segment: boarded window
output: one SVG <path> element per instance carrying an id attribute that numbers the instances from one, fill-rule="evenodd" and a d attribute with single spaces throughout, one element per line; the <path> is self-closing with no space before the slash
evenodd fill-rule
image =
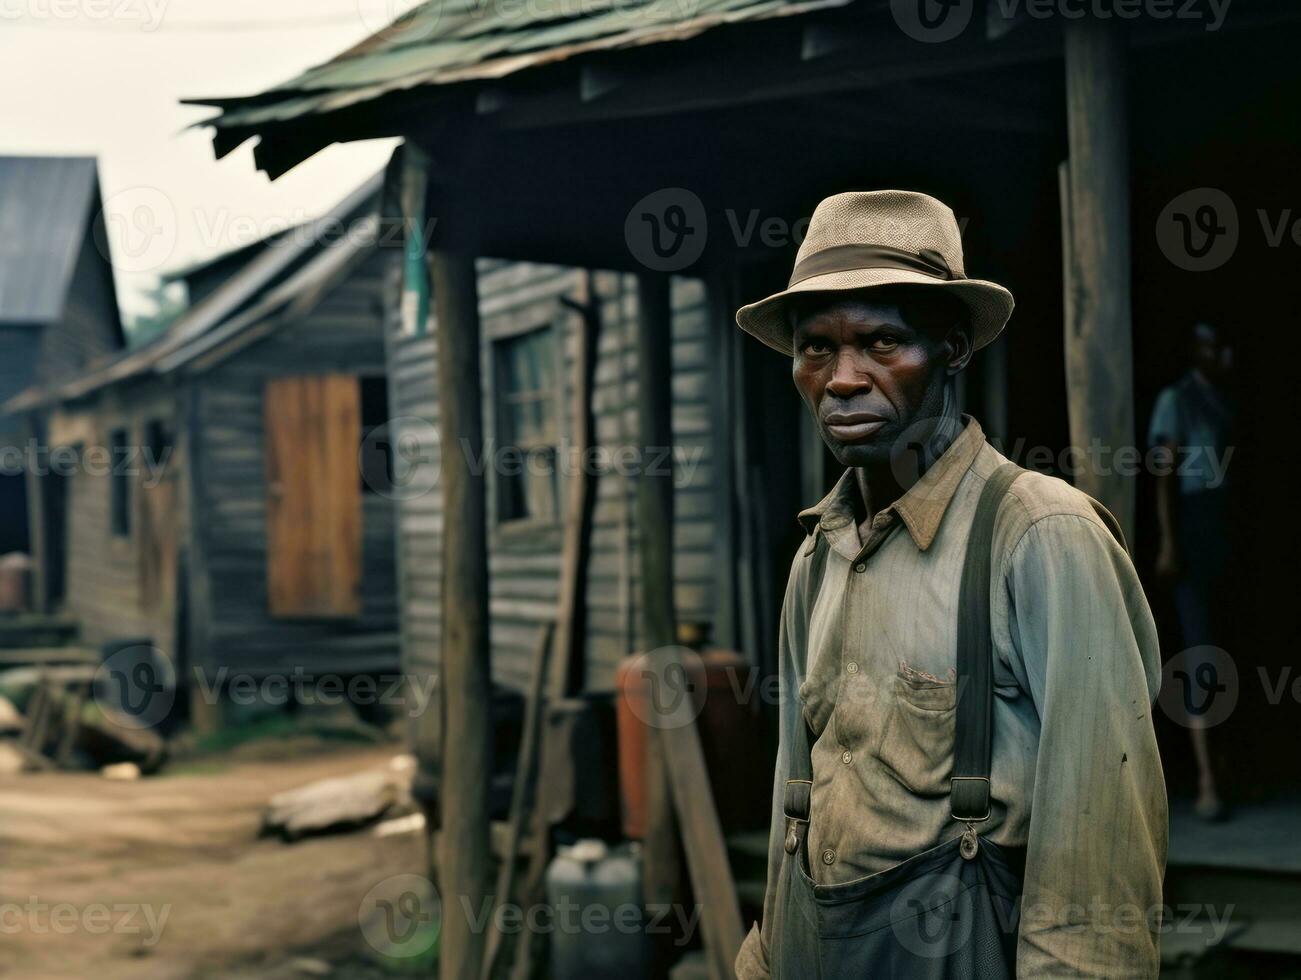
<path id="1" fill-rule="evenodd" d="M 264 390 L 264 427 L 266 444 L 268 605 L 273 617 L 334 617 L 358 615 L 361 611 L 360 588 L 362 551 L 361 496 L 357 471 L 361 400 L 357 378 L 349 375 L 334 374 L 269 380 Z"/>
<path id="2" fill-rule="evenodd" d="M 501 451 L 497 458 L 497 516 L 500 521 L 528 520 L 553 521 L 558 518 L 558 482 L 556 452 L 558 440 L 557 407 L 557 353 L 555 331 L 549 326 L 497 341 L 494 346 L 496 442 Z"/>
<path id="3" fill-rule="evenodd" d="M 110 432 L 110 525 L 112 533 L 117 536 L 129 536 L 131 529 L 131 484 L 130 480 L 131 462 L 129 455 L 127 430 L 119 428 Z"/>

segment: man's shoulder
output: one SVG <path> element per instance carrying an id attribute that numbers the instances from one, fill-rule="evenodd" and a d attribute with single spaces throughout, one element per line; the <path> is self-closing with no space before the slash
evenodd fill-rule
<path id="1" fill-rule="evenodd" d="M 1118 535 L 1119 527 L 1113 527 L 1115 520 L 1102 505 L 1086 493 L 1061 478 L 1030 469 L 1022 469 L 1010 486 L 999 507 L 995 531 L 996 545 L 1000 540 L 1008 550 L 1015 546 L 1032 526 L 1047 519 L 1068 524 L 1083 522 L 1100 530 L 1109 537 Z M 1007 460 L 995 452 L 994 466 Z"/>

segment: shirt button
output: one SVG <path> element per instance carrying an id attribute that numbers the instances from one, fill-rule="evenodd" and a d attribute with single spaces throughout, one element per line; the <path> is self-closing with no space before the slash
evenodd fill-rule
<path id="1" fill-rule="evenodd" d="M 844 764 L 848 765 L 852 763 L 852 753 L 849 749 L 842 752 L 841 759 Z"/>
<path id="2" fill-rule="evenodd" d="M 858 573 L 864 573 L 867 567 L 864 562 L 860 562 L 854 565 L 854 571 Z"/>
<path id="3" fill-rule="evenodd" d="M 859 665 L 855 662 L 851 661 L 846 664 L 846 671 L 851 674 L 856 674 L 859 670 Z"/>
<path id="4" fill-rule="evenodd" d="M 832 849 L 828 848 L 821 853 L 821 859 L 824 864 L 829 866 L 835 863 L 836 857 L 835 853 Z"/>

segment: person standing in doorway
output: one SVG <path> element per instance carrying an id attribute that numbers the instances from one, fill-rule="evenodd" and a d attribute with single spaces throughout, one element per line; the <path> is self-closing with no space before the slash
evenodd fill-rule
<path id="1" fill-rule="evenodd" d="M 1215 664 L 1209 648 L 1224 647 L 1223 595 L 1230 555 L 1228 463 L 1231 457 L 1234 408 L 1226 386 L 1233 354 L 1216 327 L 1201 321 L 1192 328 L 1190 369 L 1176 382 L 1159 392 L 1147 434 L 1150 447 L 1163 449 L 1167 465 L 1157 474 L 1156 497 L 1159 537 L 1156 571 L 1158 580 L 1172 588 L 1184 650 L 1205 652 L 1208 656 L 1186 666 L 1191 673 L 1201 663 Z M 1197 814 L 1206 820 L 1221 820 L 1226 814 L 1209 751 L 1207 728 L 1190 712 L 1188 721 L 1198 774 Z"/>

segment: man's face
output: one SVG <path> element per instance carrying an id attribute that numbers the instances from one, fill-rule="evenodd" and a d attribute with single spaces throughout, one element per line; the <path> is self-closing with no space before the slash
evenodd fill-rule
<path id="1" fill-rule="evenodd" d="M 893 452 L 924 439 L 929 428 L 916 424 L 940 416 L 946 378 L 964 368 L 972 353 L 968 333 L 956 325 L 908 323 L 897 303 L 856 298 L 818 300 L 795 311 L 793 379 L 814 418 L 822 437 L 842 466 L 863 466 L 887 462 Z"/>
<path id="2" fill-rule="evenodd" d="M 1221 379 L 1228 371 L 1231 361 L 1230 351 L 1221 339 L 1215 327 L 1205 324 L 1198 324 L 1194 331 L 1193 340 L 1193 358 L 1195 366 L 1199 368 L 1205 376 L 1213 380 Z"/>

